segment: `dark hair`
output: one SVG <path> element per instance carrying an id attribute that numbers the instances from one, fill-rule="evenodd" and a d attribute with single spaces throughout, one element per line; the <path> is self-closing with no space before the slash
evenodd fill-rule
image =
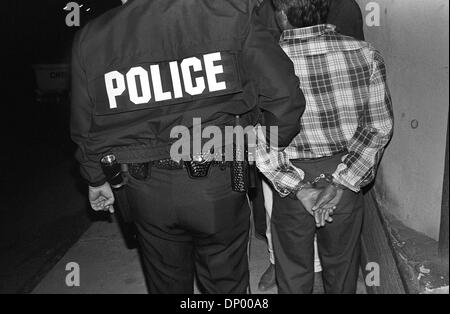
<path id="1" fill-rule="evenodd" d="M 289 22 L 292 26 L 300 28 L 303 27 L 308 27 L 321 24 L 325 24 L 327 21 L 329 10 L 330 4 L 330 0 L 272 0 L 277 11 L 283 10 L 286 14 Z"/>

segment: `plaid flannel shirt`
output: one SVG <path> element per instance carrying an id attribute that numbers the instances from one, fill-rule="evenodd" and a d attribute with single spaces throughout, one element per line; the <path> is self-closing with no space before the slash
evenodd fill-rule
<path id="1" fill-rule="evenodd" d="M 300 80 L 300 87 L 306 98 L 306 110 L 300 121 L 301 130 L 288 147 L 281 151 L 274 149 L 267 151 L 264 140 L 261 136 L 256 154 L 256 161 L 259 169 L 272 183 L 282 197 L 298 191 L 304 178 L 304 171 L 293 166 L 290 160 L 320 158 L 334 155 L 340 152 L 347 152 L 333 174 L 335 181 L 356 192 L 374 180 L 380 159 L 393 134 L 393 111 L 390 94 L 386 81 L 386 69 L 382 55 L 369 44 L 337 33 L 333 25 L 318 25 L 318 26 L 284 31 L 280 41 L 280 45 L 293 62 L 296 73 Z"/>

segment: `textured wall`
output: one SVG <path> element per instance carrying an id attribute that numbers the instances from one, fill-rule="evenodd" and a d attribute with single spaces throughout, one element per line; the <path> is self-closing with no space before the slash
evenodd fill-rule
<path id="1" fill-rule="evenodd" d="M 449 0 L 380 0 L 374 1 L 358 0 L 364 15 L 370 13 L 365 9 L 370 2 L 378 3 L 381 9 L 380 26 L 365 28 L 367 40 L 375 45 L 384 55 L 388 68 L 389 81 L 393 97 L 396 117 L 395 137 L 385 155 L 377 182 L 377 191 L 386 208 L 407 225 L 438 240 L 439 234 L 446 140 L 449 106 L 449 53 L 448 49 L 449 35 Z"/>

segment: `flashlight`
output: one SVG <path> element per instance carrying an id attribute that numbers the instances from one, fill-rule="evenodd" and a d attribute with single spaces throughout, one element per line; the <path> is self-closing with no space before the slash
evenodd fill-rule
<path id="1" fill-rule="evenodd" d="M 115 156 L 111 154 L 106 156 L 101 159 L 101 164 L 103 171 L 106 176 L 107 181 L 109 182 L 112 188 L 117 189 L 121 188 L 125 184 L 121 171 L 121 166 L 117 161 L 116 157 Z"/>

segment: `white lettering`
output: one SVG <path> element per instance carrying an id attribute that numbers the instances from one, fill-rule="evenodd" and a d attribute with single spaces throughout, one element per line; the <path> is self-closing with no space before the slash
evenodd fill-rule
<path id="1" fill-rule="evenodd" d="M 129 70 L 127 74 L 127 83 L 129 91 L 130 99 L 136 105 L 148 103 L 151 99 L 151 95 L 150 84 L 148 74 L 146 70 L 141 67 L 134 67 Z M 142 91 L 142 95 L 140 97 L 137 89 L 137 85 L 136 78 L 139 79 Z"/>
<path id="2" fill-rule="evenodd" d="M 153 88 L 155 97 L 155 101 L 164 101 L 172 99 L 172 95 L 171 92 L 164 92 L 163 89 L 162 85 L 161 76 L 159 65 L 153 65 L 150 67 L 153 84 Z"/>
<path id="3" fill-rule="evenodd" d="M 183 93 L 182 88 L 180 75 L 178 65 L 178 63 L 174 61 L 169 63 L 171 73 L 172 81 L 174 92 L 174 97 L 177 98 L 181 98 L 183 97 Z"/>
<path id="4" fill-rule="evenodd" d="M 110 109 L 116 109 L 117 107 L 116 97 L 122 95 L 126 88 L 124 76 L 119 72 L 118 71 L 114 71 L 106 74 L 105 75 L 105 83 L 109 101 Z M 115 88 L 114 86 L 114 82 L 116 86 Z"/>
<path id="5" fill-rule="evenodd" d="M 220 75 L 224 73 L 224 65 L 219 63 L 222 59 L 222 54 L 219 52 L 208 54 L 203 56 L 204 64 L 205 68 L 203 69 L 202 60 L 196 57 L 184 59 L 181 63 L 174 61 L 164 65 L 158 64 L 150 65 L 147 70 L 141 66 L 131 68 L 125 75 L 118 71 L 113 71 L 105 74 L 105 82 L 109 103 L 109 109 L 118 109 L 117 97 L 123 95 L 128 88 L 129 100 L 136 105 L 149 104 L 152 100 L 155 102 L 162 102 L 185 97 L 188 95 L 195 96 L 205 93 L 206 89 L 210 92 L 222 91 L 227 89 L 227 84 L 225 78 L 219 79 Z M 201 75 L 203 70 L 205 75 Z"/>
<path id="6" fill-rule="evenodd" d="M 219 65 L 215 66 L 214 62 L 222 60 L 221 55 L 219 52 L 218 53 L 214 53 L 205 55 L 204 58 L 205 67 L 209 89 L 210 92 L 221 91 L 219 90 L 224 90 L 227 88 L 225 82 L 217 82 L 217 75 L 220 74 L 224 73 L 223 65 Z"/>
<path id="7" fill-rule="evenodd" d="M 196 77 L 195 82 L 196 86 L 193 85 L 193 81 L 191 69 L 192 68 L 194 72 L 198 72 L 202 70 L 201 60 L 195 57 L 194 57 L 183 60 L 181 64 L 181 68 L 185 87 L 186 92 L 192 96 L 198 95 L 202 94 L 205 89 L 205 81 L 203 77 Z"/>

